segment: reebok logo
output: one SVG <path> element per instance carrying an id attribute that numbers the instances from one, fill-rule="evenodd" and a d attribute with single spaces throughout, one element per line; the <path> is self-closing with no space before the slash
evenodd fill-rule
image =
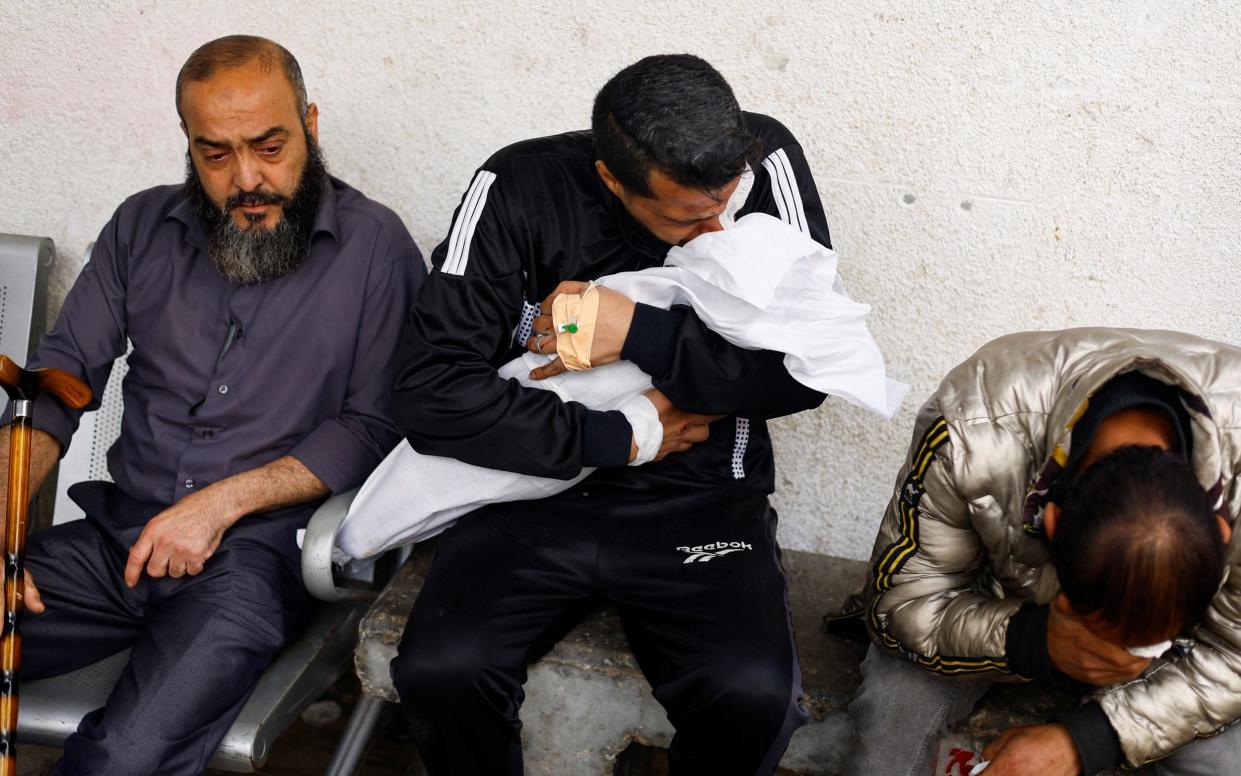
<path id="1" fill-rule="evenodd" d="M 686 546 L 676 547 L 678 551 L 689 553 L 689 557 L 685 559 L 682 563 L 706 562 L 728 554 L 740 551 L 748 551 L 753 549 L 751 544 L 743 542 L 736 542 L 718 541 L 711 543 L 692 547 Z"/>

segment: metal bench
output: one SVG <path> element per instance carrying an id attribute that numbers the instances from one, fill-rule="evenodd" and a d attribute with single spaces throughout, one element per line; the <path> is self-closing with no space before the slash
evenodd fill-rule
<path id="1" fill-rule="evenodd" d="M 8 234 L 0 234 L 0 351 L 24 362 L 45 332 L 47 323 L 47 298 L 48 282 L 56 256 L 53 242 L 50 238 Z M 50 483 L 33 496 L 28 519 L 32 526 L 48 525 L 52 511 L 52 487 Z M 0 413 L 7 409 L 8 397 L 0 394 Z"/>
<path id="2" fill-rule="evenodd" d="M 0 353 L 10 354 L 15 358 L 23 358 L 33 351 L 46 329 L 47 315 L 47 286 L 51 268 L 56 260 L 53 240 L 46 238 L 7 234 L 0 234 Z M 0 411 L 7 407 L 7 396 L 0 396 Z"/>
<path id="3" fill-rule="evenodd" d="M 326 602 L 300 638 L 278 656 L 264 674 L 212 759 L 211 768 L 235 772 L 252 772 L 262 766 L 276 737 L 312 702 L 321 696 L 349 667 L 360 618 L 377 593 L 364 588 L 374 569 L 363 567 L 345 570 L 345 576 L 364 587 L 338 587 L 329 556 L 332 538 L 354 491 L 328 499 L 315 514 L 315 529 L 308 529 L 302 558 L 304 576 L 313 595 Z M 18 734 L 19 743 L 59 747 L 76 728 L 84 715 L 104 704 L 128 658 L 126 651 L 62 676 L 22 684 Z M 67 497 L 68 485 L 87 479 L 110 480 L 106 462 L 107 450 L 119 435 L 122 409 L 121 385 L 126 369 L 124 356 L 115 363 L 98 411 L 85 414 L 68 452 L 60 464 L 53 523 L 58 524 L 83 517 L 82 510 Z M 16 284 L 18 276 L 9 272 L 8 253 L 20 250 L 32 255 L 37 246 L 41 270 L 44 255 L 53 255 L 50 239 L 0 237 L 0 289 Z M 0 323 L 7 352 L 26 353 L 26 341 L 10 349 L 8 336 L 26 336 Z M 31 349 L 43 331 L 42 324 L 30 330 Z M 31 307 L 39 322 L 46 319 L 46 306 Z"/>

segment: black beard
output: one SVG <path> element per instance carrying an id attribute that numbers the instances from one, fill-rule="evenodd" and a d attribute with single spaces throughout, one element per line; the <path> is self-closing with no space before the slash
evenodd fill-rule
<path id="1" fill-rule="evenodd" d="M 222 276 L 237 286 L 267 282 L 292 274 L 301 266 L 307 251 L 315 217 L 327 183 L 327 168 L 320 149 L 309 133 L 305 132 L 308 156 L 294 193 L 288 197 L 269 191 L 239 192 L 229 197 L 222 208 L 210 198 L 187 150 L 185 193 L 204 231 L 206 240 L 206 252 Z M 281 205 L 281 215 L 275 226 L 267 230 L 258 224 L 259 219 L 250 219 L 253 225 L 247 230 L 239 228 L 230 214 L 238 206 L 276 204 Z"/>

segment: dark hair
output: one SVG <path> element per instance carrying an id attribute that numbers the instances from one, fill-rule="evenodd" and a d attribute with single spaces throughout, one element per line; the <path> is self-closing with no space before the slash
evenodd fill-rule
<path id="1" fill-rule="evenodd" d="M 296 59 L 287 49 L 271 40 L 255 36 L 243 35 L 231 35 L 208 42 L 194 51 L 183 65 L 177 76 L 175 97 L 178 115 L 184 118 L 181 111 L 181 100 L 184 84 L 188 81 L 206 81 L 218 70 L 239 67 L 257 59 L 266 71 L 279 66 L 293 89 L 299 117 L 304 119 L 308 105 L 305 84 L 300 67 Z"/>
<path id="2" fill-rule="evenodd" d="M 1154 644 L 1200 622 L 1221 582 L 1226 552 L 1210 499 L 1197 480 L 1189 463 L 1182 457 L 1156 447 L 1125 446 L 1103 457 L 1075 479 L 1064 494 L 1060 517 L 1050 549 L 1061 588 L 1076 611 L 1084 615 L 1096 615 L 1109 625 L 1118 629 L 1127 646 Z"/>
<path id="3" fill-rule="evenodd" d="M 746 163 L 756 164 L 762 151 L 761 141 L 747 128 L 733 92 L 721 74 L 701 58 L 690 55 L 659 55 L 647 57 L 620 71 L 604 85 L 593 102 L 592 125 L 596 154 L 625 188 L 647 197 L 652 195 L 648 180 L 653 166 L 681 185 L 712 193 L 743 173 Z"/>

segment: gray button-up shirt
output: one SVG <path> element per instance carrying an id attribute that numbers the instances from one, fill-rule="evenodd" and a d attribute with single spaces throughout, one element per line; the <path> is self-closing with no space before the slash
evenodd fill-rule
<path id="1" fill-rule="evenodd" d="M 222 277 L 203 250 L 203 233 L 180 186 L 157 187 L 128 198 L 105 227 L 50 332 L 30 360 L 30 367 L 58 367 L 85 379 L 96 394 L 96 408 L 114 361 L 133 342 L 123 386 L 124 410 L 121 435 L 108 454 L 109 472 L 125 495 L 144 503 L 167 505 L 218 480 L 292 454 L 336 493 L 360 484 L 401 436 L 388 417 L 394 351 L 403 317 L 425 272 L 419 252 L 399 216 L 334 178 L 317 212 L 308 256 L 295 274 L 270 282 L 236 288 Z M 34 406 L 33 425 L 53 435 L 67 448 L 80 416 L 46 395 Z"/>

